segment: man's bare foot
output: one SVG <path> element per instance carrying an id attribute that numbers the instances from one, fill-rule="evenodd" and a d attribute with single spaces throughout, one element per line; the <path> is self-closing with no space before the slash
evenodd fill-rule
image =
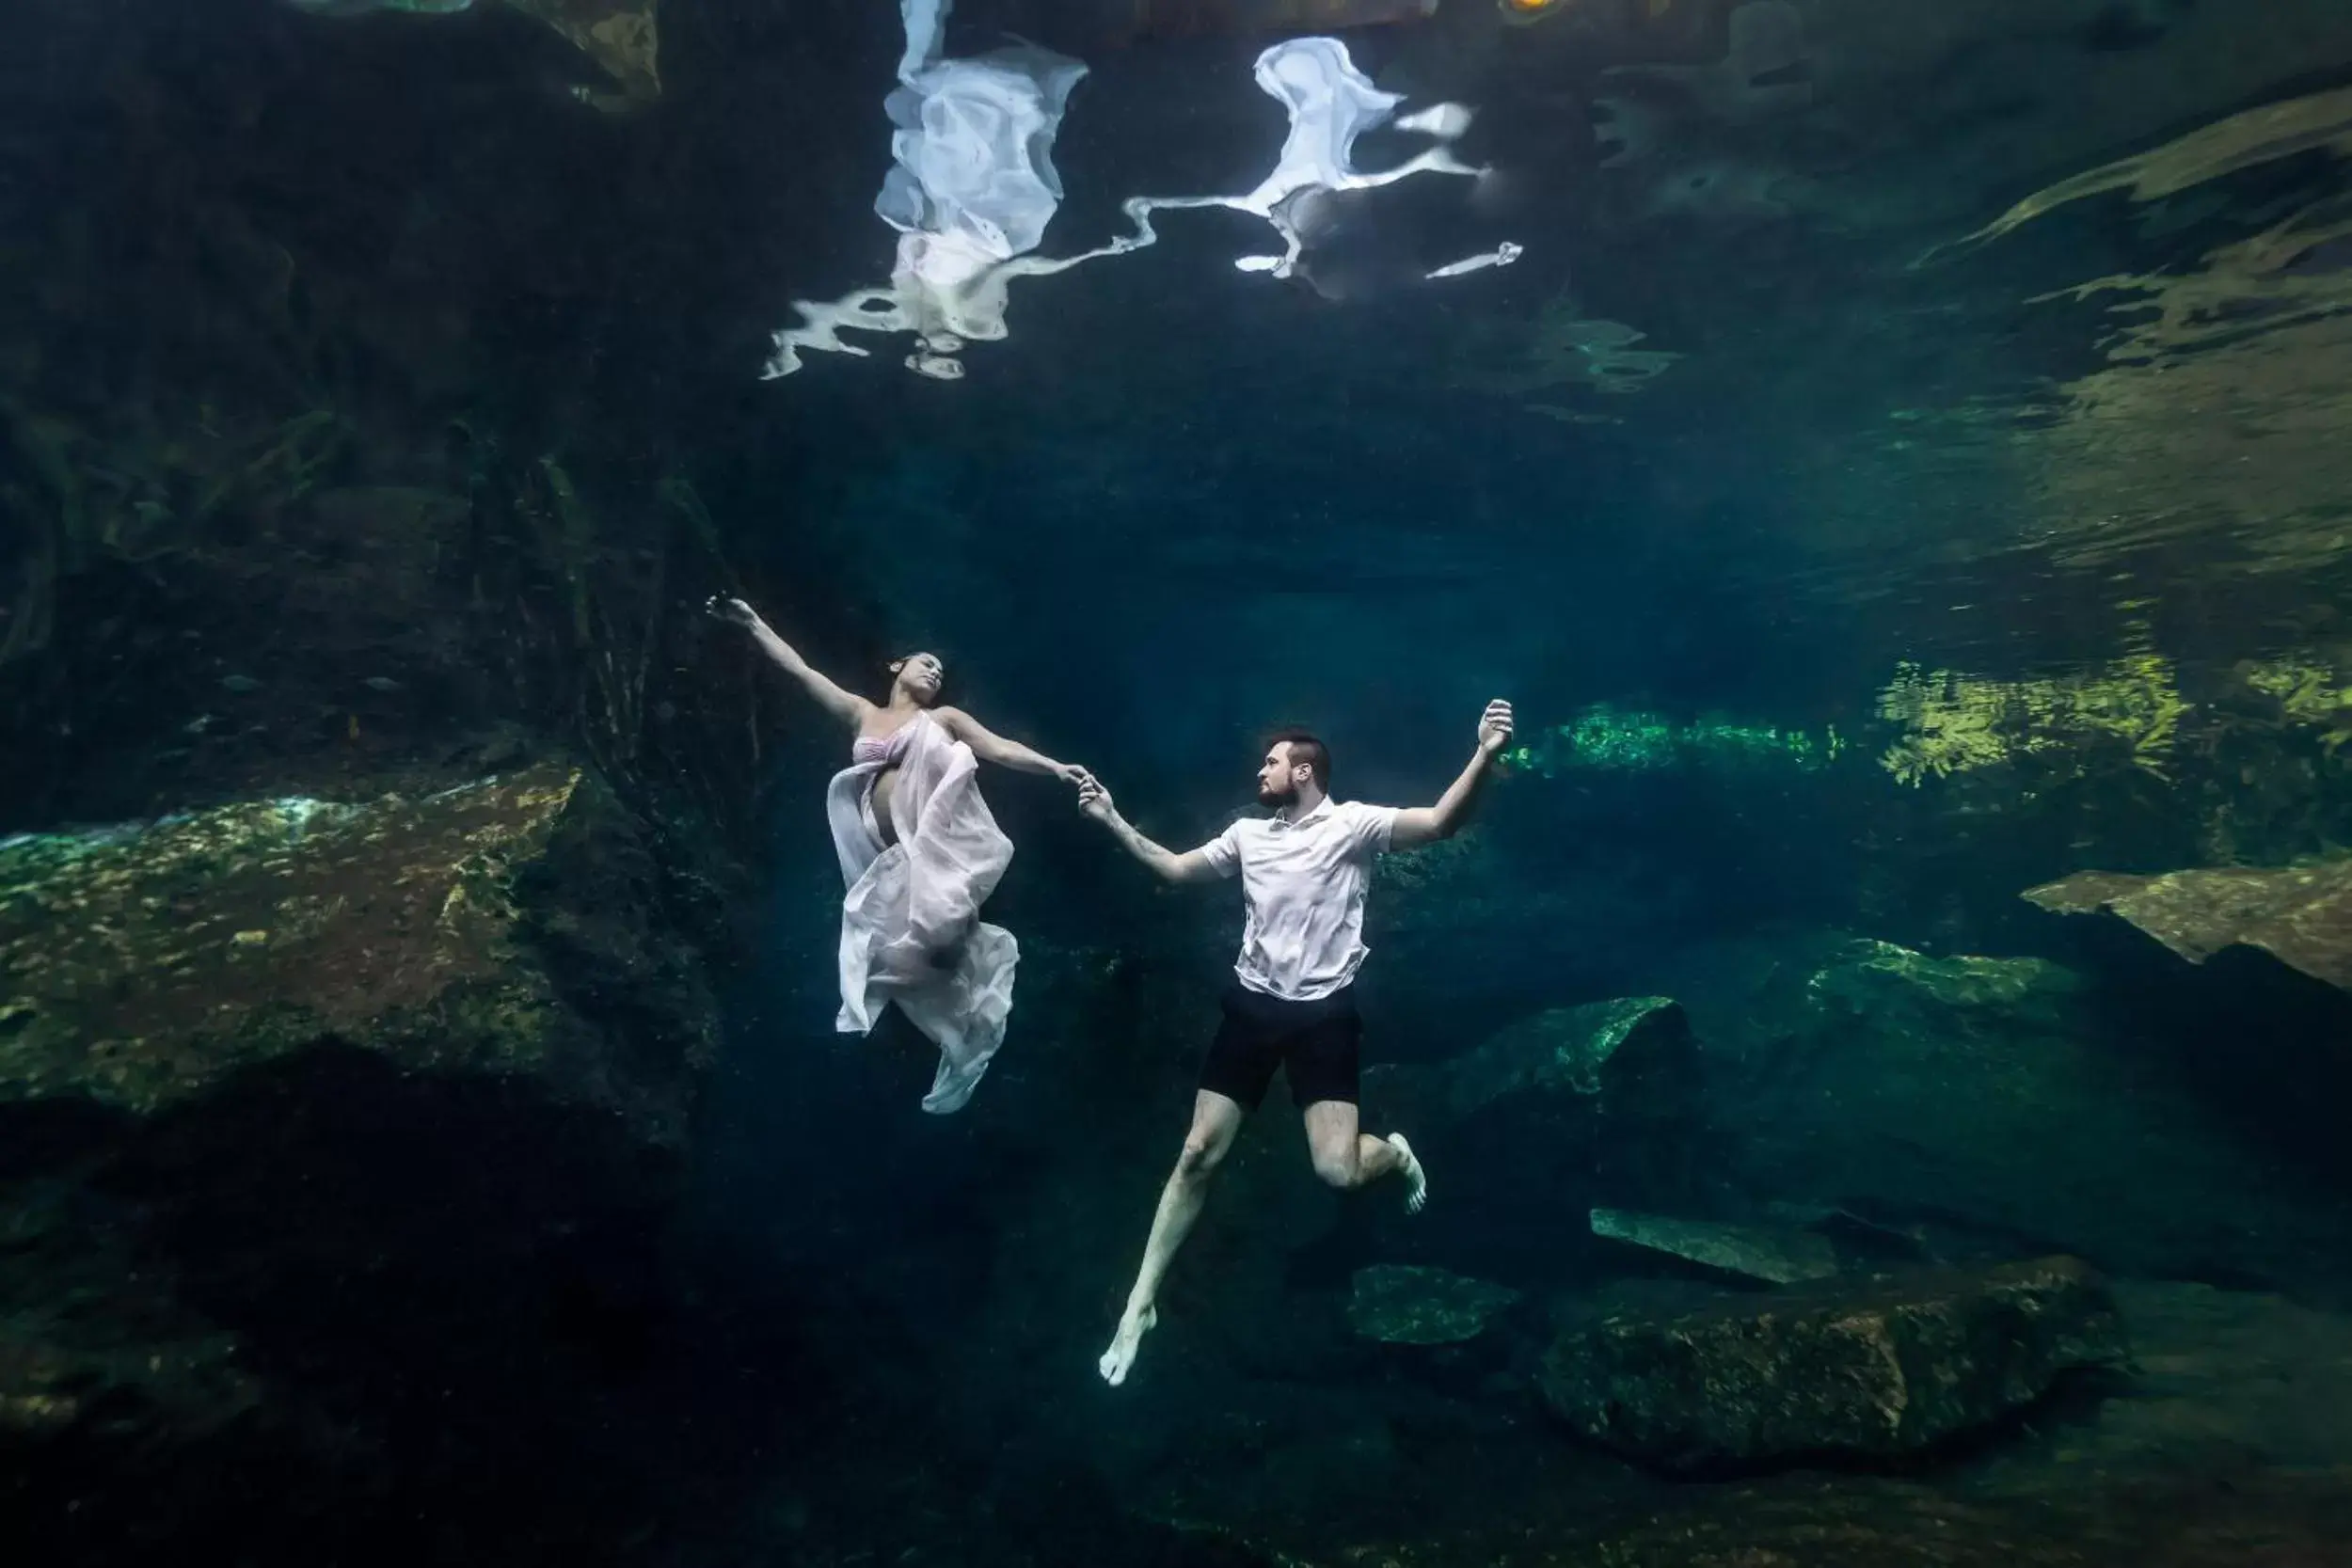
<path id="1" fill-rule="evenodd" d="M 1402 1133 L 1390 1133 L 1385 1140 L 1399 1154 L 1400 1171 L 1407 1184 L 1406 1205 L 1407 1212 L 1416 1213 L 1422 1211 L 1427 1199 L 1427 1181 L 1424 1169 Z"/>
<path id="2" fill-rule="evenodd" d="M 1097 1362 L 1100 1373 L 1107 1384 L 1116 1387 L 1124 1382 L 1138 1352 L 1142 1338 L 1156 1323 L 1156 1307 L 1147 1306 L 1140 1314 L 1130 1312 L 1122 1316 L 1111 1345 Z"/>

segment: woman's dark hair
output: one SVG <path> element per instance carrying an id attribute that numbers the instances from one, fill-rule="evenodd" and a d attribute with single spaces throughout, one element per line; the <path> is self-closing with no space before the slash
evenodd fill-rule
<path id="1" fill-rule="evenodd" d="M 908 654 L 892 657 L 886 664 L 886 672 L 894 682 L 908 662 L 920 654 L 929 653 L 928 649 L 918 648 Z M 948 683 L 946 664 L 943 657 L 936 654 L 930 654 L 939 664 L 941 672 L 940 688 L 933 699 L 934 705 L 945 701 Z"/>
<path id="2" fill-rule="evenodd" d="M 1302 729 L 1285 729 L 1270 736 L 1268 744 L 1285 744 L 1289 749 L 1287 755 L 1291 765 L 1307 765 L 1318 788 L 1328 794 L 1330 772 L 1330 755 L 1327 748 L 1315 735 Z"/>

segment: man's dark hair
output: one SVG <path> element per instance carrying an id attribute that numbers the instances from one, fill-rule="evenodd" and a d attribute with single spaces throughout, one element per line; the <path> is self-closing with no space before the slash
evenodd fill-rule
<path id="1" fill-rule="evenodd" d="M 1325 744 L 1311 733 L 1299 729 L 1279 731 L 1270 737 L 1268 744 L 1284 744 L 1289 748 L 1287 755 L 1292 766 L 1303 764 L 1308 767 L 1318 788 L 1327 794 L 1329 789 L 1330 755 Z"/>

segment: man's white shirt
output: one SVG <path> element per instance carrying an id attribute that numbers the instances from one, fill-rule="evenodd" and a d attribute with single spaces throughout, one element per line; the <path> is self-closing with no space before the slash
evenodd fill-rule
<path id="1" fill-rule="evenodd" d="M 1248 989 L 1285 1000 L 1311 1001 L 1328 997 L 1351 982 L 1368 951 L 1360 936 L 1372 860 L 1389 848 L 1398 809 L 1355 802 L 1336 803 L 1327 799 L 1295 820 L 1278 817 L 1238 819 L 1198 850 L 1220 877 L 1242 876 L 1248 919 L 1235 974 Z"/>

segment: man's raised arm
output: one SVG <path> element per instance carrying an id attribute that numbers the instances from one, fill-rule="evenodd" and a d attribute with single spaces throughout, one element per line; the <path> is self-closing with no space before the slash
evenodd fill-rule
<path id="1" fill-rule="evenodd" d="M 1510 703 L 1499 699 L 1488 703 L 1477 728 L 1477 747 L 1471 759 L 1434 806 L 1400 810 L 1394 817 L 1389 847 L 1403 849 L 1452 837 L 1459 829 L 1477 792 L 1492 769 L 1493 757 L 1509 744 L 1513 731 L 1513 716 Z"/>
<path id="2" fill-rule="evenodd" d="M 1221 874 L 1200 849 L 1176 854 L 1141 834 L 1119 814 L 1108 791 L 1097 781 L 1089 777 L 1080 787 L 1080 810 L 1109 829 L 1115 838 L 1133 855 L 1164 879 L 1178 883 L 1214 880 Z"/>

